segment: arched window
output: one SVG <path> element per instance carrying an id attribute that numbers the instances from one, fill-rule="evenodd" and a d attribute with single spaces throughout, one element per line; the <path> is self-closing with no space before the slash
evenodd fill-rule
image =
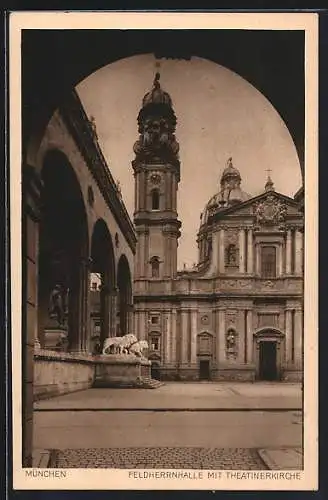
<path id="1" fill-rule="evenodd" d="M 272 278 L 276 277 L 276 248 L 273 246 L 263 246 L 261 250 L 261 276 L 265 278 Z"/>
<path id="2" fill-rule="evenodd" d="M 159 266 L 160 262 L 158 257 L 156 256 L 152 257 L 152 258 L 150 262 L 151 264 L 151 274 L 152 278 L 158 278 L 159 276 Z"/>
<path id="3" fill-rule="evenodd" d="M 159 190 L 157 189 L 153 189 L 151 192 L 151 204 L 152 210 L 159 210 L 159 198 L 160 198 L 159 194 Z"/>

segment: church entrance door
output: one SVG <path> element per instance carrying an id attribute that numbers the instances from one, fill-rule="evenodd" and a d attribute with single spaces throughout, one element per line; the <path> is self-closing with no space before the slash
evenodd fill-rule
<path id="1" fill-rule="evenodd" d="M 160 369 L 158 363 L 152 363 L 151 366 L 151 378 L 153 379 L 160 380 Z"/>
<path id="2" fill-rule="evenodd" d="M 260 380 L 266 380 L 268 381 L 277 380 L 277 343 L 273 341 L 261 341 L 260 344 L 259 374 Z"/>
<path id="3" fill-rule="evenodd" d="M 200 360 L 199 363 L 199 379 L 202 380 L 210 380 L 210 361 L 208 360 Z"/>

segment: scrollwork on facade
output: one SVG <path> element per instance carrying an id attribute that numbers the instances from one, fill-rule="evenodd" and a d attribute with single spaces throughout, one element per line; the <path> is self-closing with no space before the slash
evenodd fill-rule
<path id="1" fill-rule="evenodd" d="M 268 225 L 268 226 L 277 225 L 281 228 L 285 228 L 285 221 L 287 210 L 286 205 L 278 200 L 274 195 L 269 195 L 263 200 L 258 202 L 254 205 L 253 212 L 255 216 L 257 226 Z"/>

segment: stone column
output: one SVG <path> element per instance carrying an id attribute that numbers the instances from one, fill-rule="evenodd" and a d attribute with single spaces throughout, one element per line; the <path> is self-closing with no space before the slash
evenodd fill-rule
<path id="1" fill-rule="evenodd" d="M 171 341 L 171 359 L 172 363 L 176 363 L 178 362 L 177 355 L 177 348 L 176 350 L 177 344 L 177 313 L 175 308 L 173 308 L 172 311 L 172 323 L 171 328 L 172 326 L 171 336 L 172 340 Z"/>
<path id="2" fill-rule="evenodd" d="M 239 233 L 239 272 L 243 274 L 245 273 L 245 230 L 244 228 L 240 228 Z"/>
<path id="3" fill-rule="evenodd" d="M 302 241 L 303 239 L 302 234 L 299 229 L 296 229 L 295 234 L 295 246 L 294 244 L 295 251 L 294 260 L 295 264 L 295 268 L 294 270 L 295 274 L 300 275 L 302 272 L 302 263 L 303 257 L 302 246 Z"/>
<path id="4" fill-rule="evenodd" d="M 138 228 L 137 255 L 136 264 L 137 262 L 138 276 L 140 278 L 145 277 L 144 274 L 144 269 L 145 265 L 144 260 L 145 236 L 144 231 L 140 228 Z"/>
<path id="5" fill-rule="evenodd" d="M 136 213 L 139 209 L 139 175 L 137 172 L 134 174 L 135 180 L 135 207 Z"/>
<path id="6" fill-rule="evenodd" d="M 142 339 L 148 340 L 149 326 L 150 325 L 148 313 L 149 312 L 144 309 L 143 308 L 140 312 L 139 320 L 140 334 Z"/>
<path id="7" fill-rule="evenodd" d="M 183 309 L 182 311 L 181 309 L 181 363 L 184 364 L 188 363 L 188 310 Z"/>
<path id="8" fill-rule="evenodd" d="M 247 250 L 248 248 L 247 255 L 247 272 L 250 274 L 254 273 L 253 272 L 253 230 L 250 228 L 249 227 L 247 234 Z"/>
<path id="9" fill-rule="evenodd" d="M 190 360 L 192 364 L 196 364 L 197 362 L 197 319 L 198 311 L 196 310 L 192 310 L 191 313 L 191 360 Z"/>
<path id="10" fill-rule="evenodd" d="M 218 270 L 219 268 L 219 273 L 223 274 L 225 271 L 225 235 L 224 228 L 220 228 L 219 231 L 219 263 Z"/>
<path id="11" fill-rule="evenodd" d="M 149 261 L 151 256 L 149 254 L 149 229 L 147 228 L 145 229 L 144 240 L 144 257 L 143 268 L 143 275 L 144 277 L 148 277 L 149 267 Z"/>
<path id="12" fill-rule="evenodd" d="M 285 328 L 286 350 L 286 360 L 287 364 L 291 364 L 293 359 L 293 343 L 294 343 L 292 327 L 292 310 L 288 308 L 288 309 L 285 310 Z"/>
<path id="13" fill-rule="evenodd" d="M 170 310 L 165 313 L 165 325 L 163 341 L 165 346 L 164 359 L 166 363 L 171 363 L 171 353 L 172 355 L 171 346 L 172 339 L 171 335 L 172 325 L 171 312 Z"/>
<path id="14" fill-rule="evenodd" d="M 282 276 L 283 274 L 283 249 L 282 245 L 279 245 L 278 248 L 278 276 Z"/>
<path id="15" fill-rule="evenodd" d="M 140 194 L 139 203 L 139 210 L 145 210 L 147 206 L 147 195 L 145 187 L 146 182 L 146 175 L 144 171 L 141 171 L 139 175 L 139 196 Z"/>
<path id="16" fill-rule="evenodd" d="M 261 274 L 260 263 L 260 249 L 259 244 L 256 244 L 255 250 L 256 252 L 256 275 L 260 276 L 259 275 Z"/>
<path id="17" fill-rule="evenodd" d="M 84 353 L 89 352 L 90 334 L 90 295 L 89 291 L 90 287 L 90 262 L 89 258 L 82 260 L 81 267 L 81 293 L 80 291 L 81 298 L 80 302 L 81 312 L 81 321 L 80 330 L 81 334 L 80 343 L 80 350 Z"/>
<path id="18" fill-rule="evenodd" d="M 106 314 L 108 315 L 109 321 L 109 328 L 110 336 L 112 337 L 116 336 L 117 313 L 117 301 L 118 289 L 115 288 L 115 289 L 110 292 L 107 299 L 108 301 L 108 310 L 106 306 Z"/>
<path id="19" fill-rule="evenodd" d="M 133 333 L 134 333 L 133 324 L 133 305 L 131 304 L 127 304 L 127 332 L 128 334 Z"/>
<path id="20" fill-rule="evenodd" d="M 221 346 L 220 342 L 219 327 L 219 311 L 217 308 L 213 310 L 213 316 L 215 335 L 215 366 L 218 370 L 219 367 L 220 351 Z"/>
<path id="21" fill-rule="evenodd" d="M 210 273 L 215 274 L 219 271 L 219 244 L 220 246 L 219 239 L 219 232 L 217 231 L 213 233 L 212 238 L 212 253 L 210 261 Z M 207 246 L 204 241 L 203 252 L 203 262 L 205 259 L 205 254 Z"/>
<path id="22" fill-rule="evenodd" d="M 219 320 L 218 323 L 218 346 L 217 344 L 218 352 L 218 367 L 220 370 L 220 364 L 222 363 L 224 364 L 226 359 L 225 354 L 225 308 L 219 308 L 218 311 Z"/>
<path id="23" fill-rule="evenodd" d="M 177 207 L 176 204 L 177 198 L 176 194 L 177 188 L 177 184 L 176 177 L 174 174 L 172 177 L 172 210 L 176 211 Z"/>
<path id="24" fill-rule="evenodd" d="M 303 335 L 303 312 L 301 308 L 295 309 L 294 326 L 294 363 L 296 368 L 302 370 L 302 357 Z"/>
<path id="25" fill-rule="evenodd" d="M 246 362 L 248 363 L 252 363 L 253 361 L 253 311 L 249 308 L 246 312 L 246 325 L 247 345 L 247 357 Z"/>
<path id="26" fill-rule="evenodd" d="M 287 229 L 286 242 L 286 274 L 291 274 L 292 270 L 291 268 L 292 258 L 292 233 L 290 228 Z"/>

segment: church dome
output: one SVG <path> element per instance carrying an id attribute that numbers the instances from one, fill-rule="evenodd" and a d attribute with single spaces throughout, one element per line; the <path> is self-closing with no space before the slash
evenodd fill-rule
<path id="1" fill-rule="evenodd" d="M 221 180 L 221 184 L 224 182 L 228 180 L 235 179 L 241 181 L 241 176 L 239 170 L 233 166 L 232 162 L 232 158 L 229 158 L 226 166 L 222 174 Z"/>
<path id="2" fill-rule="evenodd" d="M 160 73 L 156 73 L 155 78 L 153 83 L 153 87 L 151 91 L 145 94 L 142 102 L 142 106 L 145 107 L 151 104 L 164 104 L 172 107 L 172 100 L 170 96 L 167 92 L 163 91 L 160 85 Z"/>
<path id="3" fill-rule="evenodd" d="M 241 176 L 239 170 L 233 166 L 231 157 L 229 159 L 221 177 L 219 192 L 212 196 L 206 205 L 201 215 L 201 225 L 206 224 L 209 216 L 217 212 L 251 199 L 251 195 L 242 190 L 240 186 L 241 182 Z"/>

